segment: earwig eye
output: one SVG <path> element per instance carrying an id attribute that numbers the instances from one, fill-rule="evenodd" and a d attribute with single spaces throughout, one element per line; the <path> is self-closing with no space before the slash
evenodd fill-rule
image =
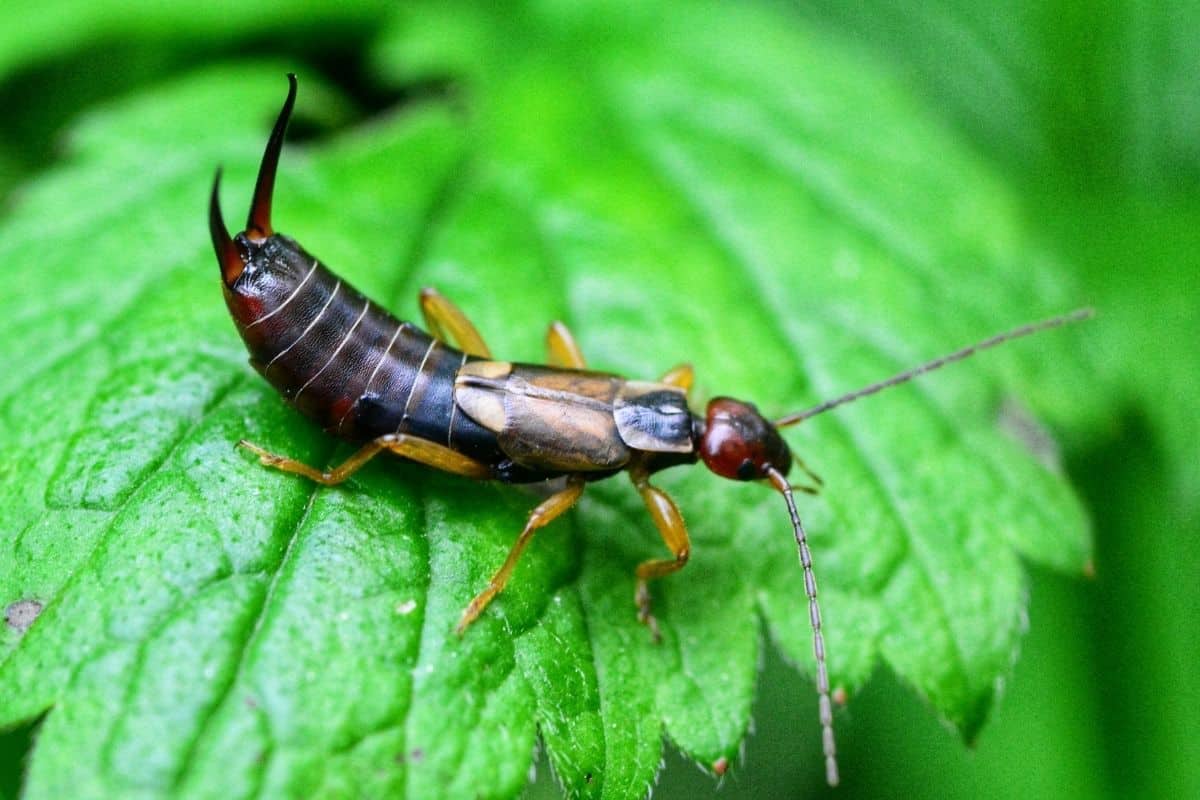
<path id="1" fill-rule="evenodd" d="M 748 481 L 758 477 L 758 471 L 755 464 L 751 459 L 747 458 L 738 466 L 737 473 L 738 480 Z"/>

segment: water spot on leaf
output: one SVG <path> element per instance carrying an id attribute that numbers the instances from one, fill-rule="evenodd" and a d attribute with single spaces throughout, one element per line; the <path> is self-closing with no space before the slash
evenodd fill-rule
<path id="1" fill-rule="evenodd" d="M 33 599 L 23 599 L 12 603 L 5 610 L 5 622 L 9 627 L 22 634 L 33 624 L 43 609 L 43 605 L 40 601 Z"/>

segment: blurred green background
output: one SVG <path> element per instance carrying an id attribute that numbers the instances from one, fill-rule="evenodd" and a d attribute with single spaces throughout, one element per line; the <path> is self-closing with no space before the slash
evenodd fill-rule
<path id="1" fill-rule="evenodd" d="M 1096 578 L 1086 582 L 1034 571 L 1030 583 L 1030 632 L 1002 703 L 970 751 L 909 693 L 881 670 L 838 720 L 845 797 L 1200 797 L 1200 677 L 1200 457 L 1195 397 L 1200 385 L 1200 324 L 1200 3 L 1031 2 L 904 4 L 878 1 L 777 3 L 797 25 L 813 29 L 874 69 L 889 73 L 1009 182 L 1036 244 L 1069 267 L 1102 318 L 1092 329 L 1104 370 L 1081 392 L 1103 396 L 1104 424 L 1056 424 L 1069 472 L 1096 522 Z M 0 9 L 0 197 L 6 206 L 19 197 L 21 185 L 54 164 L 64 130 L 90 107 L 208 63 L 271 58 L 323 76 L 344 92 L 350 104 L 330 113 L 350 125 L 429 87 L 395 88 L 381 76 L 370 54 L 383 21 L 398 12 L 387 3 L 211 2 L 200 8 L 143 2 L 57 2 Z M 655 797 L 802 797 L 825 791 L 814 760 L 816 727 L 790 713 L 793 698 L 812 689 L 772 655 L 765 663 L 745 758 L 719 786 L 670 751 Z M 0 797 L 18 796 L 21 760 L 32 735 L 27 729 L 0 735 Z M 544 761 L 528 797 L 557 796 Z"/>

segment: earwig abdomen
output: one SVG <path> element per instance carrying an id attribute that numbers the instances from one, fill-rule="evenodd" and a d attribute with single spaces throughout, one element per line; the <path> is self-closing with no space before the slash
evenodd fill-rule
<path id="1" fill-rule="evenodd" d="M 409 323 L 401 321 L 332 273 L 290 238 L 275 234 L 257 243 L 243 234 L 235 242 L 247 256 L 244 269 L 225 294 L 229 309 L 248 348 L 252 365 L 296 408 L 330 432 L 352 441 L 365 441 L 392 433 L 409 433 L 445 445 L 488 464 L 498 464 L 504 457 L 493 434 L 454 410 L 454 375 L 468 357 Z"/>

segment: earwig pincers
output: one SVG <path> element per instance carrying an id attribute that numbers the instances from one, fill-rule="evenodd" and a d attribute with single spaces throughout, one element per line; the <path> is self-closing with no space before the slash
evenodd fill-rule
<path id="1" fill-rule="evenodd" d="M 249 351 L 251 364 L 293 406 L 332 433 L 361 447 L 336 468 L 318 469 L 242 441 L 266 465 L 328 485 L 338 485 L 382 451 L 471 479 L 518 483 L 557 481 L 554 492 L 533 509 L 503 564 L 464 610 L 455 630 L 461 635 L 503 589 L 534 533 L 573 507 L 589 482 L 627 473 L 671 555 L 636 566 L 635 603 L 638 617 L 658 640 L 658 624 L 651 612 L 649 582 L 685 567 L 691 550 L 687 529 L 675 502 L 650 480 L 661 469 L 700 462 L 721 478 L 762 483 L 780 493 L 787 507 L 799 552 L 812 629 L 827 781 L 838 784 L 830 688 L 812 558 L 794 496 L 794 490 L 816 491 L 812 486 L 792 486 L 787 477 L 794 463 L 818 486 L 820 482 L 791 452 L 779 430 L 1006 341 L 1091 316 L 1088 309 L 1018 328 L 801 412 L 770 421 L 751 403 L 718 396 L 698 415 L 687 405 L 694 372 L 685 363 L 654 381 L 638 381 L 588 369 L 577 342 L 562 323 L 554 322 L 547 331 L 547 365 L 496 361 L 474 325 L 453 303 L 430 288 L 420 292 L 420 307 L 428 331 L 398 319 L 336 276 L 292 239 L 272 230 L 271 203 L 277 166 L 297 90 L 295 75 L 289 75 L 289 93 L 267 142 L 244 232 L 230 237 L 218 201 L 220 170 L 213 183 L 208 221 L 228 309 Z"/>

